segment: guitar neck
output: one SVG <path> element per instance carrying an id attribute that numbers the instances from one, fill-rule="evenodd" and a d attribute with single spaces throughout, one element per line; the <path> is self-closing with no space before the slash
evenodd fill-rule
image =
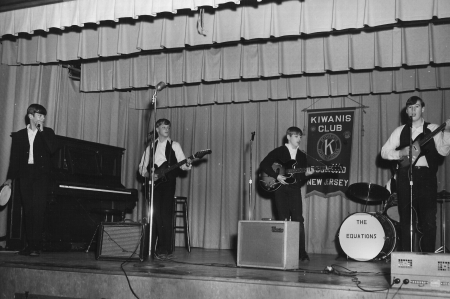
<path id="1" fill-rule="evenodd" d="M 188 158 L 181 161 L 176 164 L 173 165 L 167 168 L 163 171 L 163 174 L 167 173 L 181 166 L 187 162 L 187 159 L 189 159 L 193 160 L 195 158 L 193 154 L 192 156 L 188 157 Z"/>
<path id="2" fill-rule="evenodd" d="M 308 168 L 297 168 L 295 169 L 287 169 L 286 172 L 288 174 L 302 173 L 306 172 Z M 327 166 L 315 166 L 311 168 L 314 168 L 316 170 L 322 170 L 327 168 Z"/>
<path id="3" fill-rule="evenodd" d="M 439 126 L 439 127 L 424 138 L 419 142 L 420 147 L 421 147 L 434 137 L 436 135 L 444 129 L 445 129 L 446 125 L 446 122 L 445 122 Z"/>

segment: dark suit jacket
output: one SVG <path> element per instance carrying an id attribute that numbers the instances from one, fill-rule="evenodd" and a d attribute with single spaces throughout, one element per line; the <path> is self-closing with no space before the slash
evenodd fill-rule
<path id="1" fill-rule="evenodd" d="M 276 178 L 277 174 L 272 168 L 272 164 L 275 162 L 281 163 L 285 163 L 291 160 L 290 152 L 286 146 L 287 145 L 283 145 L 271 151 L 263 160 L 260 164 L 261 170 L 271 177 Z M 306 155 L 302 152 L 298 150 L 296 156 L 297 168 L 307 168 L 307 162 Z M 306 178 L 305 173 L 298 173 L 294 176 L 298 179 L 296 184 L 300 185 L 300 182 Z"/>
<path id="2" fill-rule="evenodd" d="M 17 179 L 25 176 L 27 169 L 30 146 L 28 137 L 27 128 L 26 128 L 12 134 L 12 142 L 9 167 L 7 177 L 7 179 Z M 51 155 L 55 152 L 57 148 L 54 130 L 45 126 L 43 132 L 38 132 L 36 135 L 33 146 L 33 151 L 34 163 L 42 174 L 46 174 L 49 173 L 51 166 Z"/>

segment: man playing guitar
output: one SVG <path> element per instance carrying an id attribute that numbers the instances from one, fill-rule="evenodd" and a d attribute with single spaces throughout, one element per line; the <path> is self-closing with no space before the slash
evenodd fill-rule
<path id="1" fill-rule="evenodd" d="M 290 160 L 297 160 L 297 167 L 306 168 L 307 166 L 306 154 L 299 150 L 299 146 L 302 136 L 302 131 L 297 127 L 291 127 L 287 129 L 286 135 L 288 143 L 273 150 L 266 156 L 260 164 L 261 170 L 281 183 L 281 187 L 274 191 L 274 197 L 277 214 L 277 219 L 282 221 L 289 220 L 300 222 L 300 233 L 299 256 L 301 261 L 309 261 L 309 257 L 306 251 L 305 242 L 305 238 L 304 219 L 302 215 L 302 206 L 301 185 L 305 178 L 313 174 L 314 170 L 310 168 L 304 173 L 298 173 L 293 175 L 297 177 L 295 183 L 289 184 L 286 177 L 274 171 L 272 165 L 276 162 L 286 162 Z"/>
<path id="2" fill-rule="evenodd" d="M 423 236 L 419 245 L 422 252 L 434 252 L 436 239 L 437 187 L 437 173 L 440 157 L 450 155 L 450 118 L 440 126 L 425 122 L 422 116 L 425 109 L 425 102 L 417 96 L 411 96 L 406 103 L 406 112 L 410 120 L 410 125 L 403 125 L 396 128 L 382 148 L 381 155 L 384 159 L 393 160 L 399 160 L 399 165 L 397 171 L 397 185 L 398 205 L 402 239 L 400 244 L 403 251 L 411 251 L 411 228 L 410 221 L 411 211 L 410 204 L 411 200 L 410 193 L 410 166 L 409 159 L 411 138 L 414 142 L 412 147 L 413 203 L 413 221 L 417 216 L 417 222 Z"/>

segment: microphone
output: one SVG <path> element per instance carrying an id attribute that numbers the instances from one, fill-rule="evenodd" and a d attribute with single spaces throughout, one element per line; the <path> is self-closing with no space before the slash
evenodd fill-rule
<path id="1" fill-rule="evenodd" d="M 255 133 L 255 131 L 251 132 L 251 141 L 254 141 Z"/>
<path id="2" fill-rule="evenodd" d="M 165 83 L 161 81 L 162 82 L 159 82 L 156 86 L 156 90 L 159 91 L 160 91 L 166 87 L 166 84 Z"/>
<path id="3" fill-rule="evenodd" d="M 39 123 L 36 125 L 36 126 L 38 130 L 39 132 L 41 128 L 41 127 Z"/>
<path id="4" fill-rule="evenodd" d="M 410 127 L 412 127 L 412 123 L 413 121 L 412 120 L 413 116 L 409 116 L 408 122 L 409 122 Z"/>

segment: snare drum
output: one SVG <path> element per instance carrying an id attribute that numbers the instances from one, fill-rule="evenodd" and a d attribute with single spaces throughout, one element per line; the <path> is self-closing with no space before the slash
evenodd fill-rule
<path id="1" fill-rule="evenodd" d="M 398 208 L 398 204 L 397 195 L 396 193 L 393 193 L 389 198 L 387 201 L 386 205 L 384 206 L 383 213 L 385 215 L 391 220 L 398 223 L 400 220 Z"/>
<path id="2" fill-rule="evenodd" d="M 11 189 L 9 185 L 1 185 L 0 188 L 0 206 L 3 206 L 7 204 L 10 198 L 11 194 Z"/>
<path id="3" fill-rule="evenodd" d="M 339 240 L 341 247 L 348 257 L 358 261 L 368 261 L 374 259 L 384 259 L 395 249 L 397 242 L 397 238 L 395 228 L 391 221 L 385 215 L 374 213 L 354 213 L 346 218 L 339 229 Z"/>

